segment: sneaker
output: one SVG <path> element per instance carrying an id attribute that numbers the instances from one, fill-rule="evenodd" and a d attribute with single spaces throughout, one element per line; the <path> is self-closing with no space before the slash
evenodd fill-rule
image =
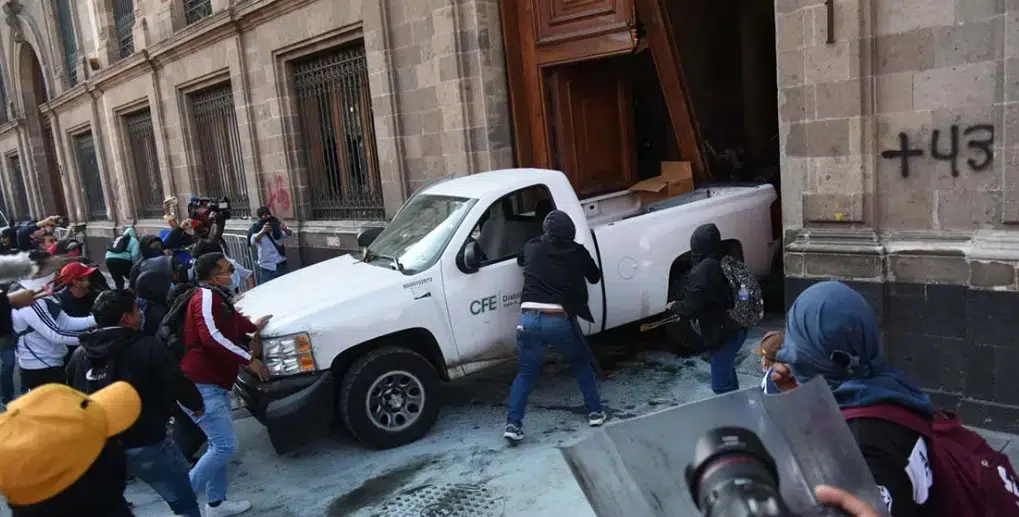
<path id="1" fill-rule="evenodd" d="M 607 418 L 606 414 L 602 411 L 603 412 L 593 412 L 588 415 L 589 423 L 590 427 L 598 427 L 604 424 Z"/>
<path id="2" fill-rule="evenodd" d="M 521 427 L 513 424 L 507 424 L 504 429 L 503 437 L 509 441 L 513 443 L 519 442 L 523 440 L 524 436 L 523 432 Z"/>
<path id="3" fill-rule="evenodd" d="M 250 509 L 252 505 L 247 501 L 236 501 L 224 500 L 214 507 L 207 504 L 205 507 L 204 516 L 207 517 L 227 517 L 240 514 Z"/>

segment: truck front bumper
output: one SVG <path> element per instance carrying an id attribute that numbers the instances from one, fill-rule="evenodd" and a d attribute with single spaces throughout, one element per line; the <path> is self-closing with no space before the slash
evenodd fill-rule
<path id="1" fill-rule="evenodd" d="M 256 419 L 267 428 L 272 445 L 277 454 L 285 454 L 296 450 L 326 433 L 333 420 L 335 409 L 335 382 L 332 372 L 328 370 L 315 373 L 277 379 L 262 383 L 248 369 L 242 369 L 234 386 L 234 392 Z"/>

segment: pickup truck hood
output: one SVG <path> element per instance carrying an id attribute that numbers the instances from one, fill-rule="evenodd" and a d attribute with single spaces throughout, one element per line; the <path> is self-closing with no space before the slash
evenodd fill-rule
<path id="1" fill-rule="evenodd" d="M 397 271 L 364 263 L 349 254 L 296 270 L 242 294 L 236 304 L 239 309 L 253 319 L 269 314 L 274 315 L 265 331 L 265 335 L 277 335 L 309 330 L 305 328 L 295 328 L 293 324 L 304 318 L 324 310 L 334 311 L 352 302 L 369 303 L 375 293 L 400 285 L 407 277 Z"/>

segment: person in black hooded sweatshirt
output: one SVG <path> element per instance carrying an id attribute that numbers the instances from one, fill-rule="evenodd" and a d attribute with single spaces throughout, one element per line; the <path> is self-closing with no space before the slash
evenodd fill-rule
<path id="1" fill-rule="evenodd" d="M 175 514 L 190 517 L 201 517 L 195 494 L 190 484 L 186 459 L 167 436 L 167 424 L 178 403 L 199 414 L 204 410 L 204 402 L 194 383 L 182 372 L 179 364 L 166 347 L 141 332 L 142 314 L 130 290 L 110 290 L 101 294 L 95 302 L 93 313 L 100 328 L 81 334 L 80 345 L 66 368 L 67 383 L 82 392 L 91 393 L 99 382 L 125 381 L 135 388 L 142 401 L 141 415 L 133 425 L 116 438 L 124 447 L 130 473 L 139 477 L 164 498 Z"/>
<path id="2" fill-rule="evenodd" d="M 521 311 L 517 334 L 519 361 L 518 373 L 512 385 L 507 423 L 504 429 L 504 437 L 513 444 L 523 439 L 522 421 L 531 389 L 540 372 L 547 346 L 554 344 L 571 364 L 587 407 L 589 424 L 594 427 L 602 425 L 606 419 L 599 397 L 593 360 L 576 318 L 594 321 L 588 305 L 587 283 L 595 284 L 601 280 L 601 272 L 586 248 L 574 241 L 577 229 L 567 213 L 554 209 L 543 220 L 543 235 L 527 242 L 517 260 L 524 269 L 524 281 L 521 298 Z"/>
<path id="3" fill-rule="evenodd" d="M 721 259 L 726 255 L 717 226 L 709 223 L 697 227 L 690 237 L 691 265 L 683 290 L 678 299 L 669 303 L 667 309 L 682 318 L 675 326 L 675 332 L 686 347 L 698 350 L 708 350 L 711 355 L 711 387 L 716 395 L 738 390 L 739 385 L 734 366 L 737 354 L 746 339 L 747 331 L 729 318 L 727 312 L 734 304 L 732 292 L 721 266 Z"/>

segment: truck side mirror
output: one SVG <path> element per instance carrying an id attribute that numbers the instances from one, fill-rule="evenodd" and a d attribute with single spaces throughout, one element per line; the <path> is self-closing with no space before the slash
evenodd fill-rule
<path id="1" fill-rule="evenodd" d="M 365 248 L 371 245 L 383 230 L 385 228 L 379 227 L 370 227 L 372 228 L 367 228 L 360 231 L 357 236 L 357 243 L 360 248 Z"/>
<path id="2" fill-rule="evenodd" d="M 482 253 L 476 241 L 470 240 L 465 246 L 462 253 L 462 258 L 461 262 L 463 267 L 461 269 L 466 273 L 473 273 L 478 271 L 481 266 L 481 259 Z"/>

